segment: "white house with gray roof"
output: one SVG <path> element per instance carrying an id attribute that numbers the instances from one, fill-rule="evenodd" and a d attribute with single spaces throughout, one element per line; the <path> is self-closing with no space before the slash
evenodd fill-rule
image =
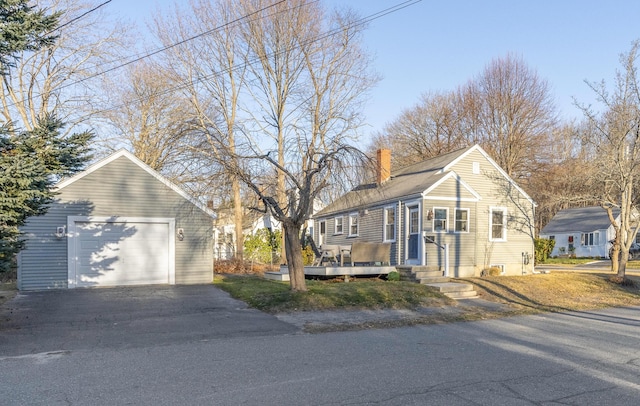
<path id="1" fill-rule="evenodd" d="M 608 258 L 611 245 L 609 242 L 615 238 L 615 231 L 608 217 L 606 210 L 599 206 L 565 209 L 558 212 L 540 232 L 540 237 L 555 240 L 555 246 L 550 256 L 574 255 L 578 257 L 595 257 Z M 619 209 L 613 209 L 614 218 L 619 222 Z"/>
<path id="2" fill-rule="evenodd" d="M 497 267 L 505 274 L 513 275 L 533 272 L 533 221 L 535 202 L 496 163 L 481 147 L 475 145 L 392 171 L 390 167 L 390 150 L 378 150 L 378 170 L 376 182 L 359 186 L 330 204 L 315 215 L 314 239 L 317 244 L 347 245 L 357 241 L 391 244 L 391 265 L 421 265 L 444 270 L 448 261 L 450 277 L 478 276 L 486 268 Z M 445 259 L 445 245 L 448 249 L 449 257 Z"/>

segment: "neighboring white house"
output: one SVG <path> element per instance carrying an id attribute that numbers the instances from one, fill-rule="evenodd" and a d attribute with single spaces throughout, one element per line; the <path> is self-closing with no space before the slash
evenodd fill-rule
<path id="1" fill-rule="evenodd" d="M 232 259 L 237 251 L 236 247 L 237 242 L 232 210 L 217 210 L 218 219 L 214 223 L 213 237 L 214 255 L 214 259 Z M 261 229 L 268 229 L 272 231 L 282 230 L 281 223 L 269 214 L 264 214 L 253 211 L 246 212 L 243 227 L 243 236 L 254 235 Z M 313 235 L 313 227 L 314 221 L 311 219 L 307 221 L 307 234 Z M 314 203 L 314 213 L 320 210 L 323 206 L 316 200 Z"/>
<path id="2" fill-rule="evenodd" d="M 550 256 L 573 255 L 580 257 L 594 257 L 609 258 L 610 241 L 615 238 L 615 231 L 604 208 L 597 206 L 588 207 L 567 209 L 559 211 L 543 229 L 540 233 L 540 237 L 555 240 L 555 246 Z M 614 209 L 613 214 L 619 223 L 619 210 Z"/>

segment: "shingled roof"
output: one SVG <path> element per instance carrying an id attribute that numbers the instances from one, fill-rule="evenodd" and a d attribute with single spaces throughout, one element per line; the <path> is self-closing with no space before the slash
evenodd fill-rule
<path id="1" fill-rule="evenodd" d="M 542 230 L 541 234 L 549 235 L 559 233 L 582 232 L 591 232 L 598 230 L 607 229 L 611 224 L 606 211 L 601 206 L 593 206 L 589 207 L 565 209 L 558 212 Z M 616 219 L 619 215 L 620 209 L 613 209 L 613 214 Z"/>
<path id="2" fill-rule="evenodd" d="M 349 210 L 357 210 L 361 208 L 384 204 L 390 202 L 418 197 L 426 190 L 444 178 L 451 175 L 453 171 L 446 171 L 445 168 L 474 147 L 467 147 L 398 169 L 391 172 L 391 178 L 379 185 L 375 183 L 364 184 L 358 186 L 329 205 L 314 216 L 324 216 Z"/>

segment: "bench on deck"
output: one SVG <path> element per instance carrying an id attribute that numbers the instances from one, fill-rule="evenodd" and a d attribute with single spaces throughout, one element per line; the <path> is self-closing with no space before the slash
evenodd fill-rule
<path id="1" fill-rule="evenodd" d="M 351 267 L 355 264 L 380 265 L 390 264 L 390 259 L 391 243 L 354 242 L 351 246 L 350 250 L 341 249 L 341 263 L 344 263 L 344 258 L 348 256 Z"/>

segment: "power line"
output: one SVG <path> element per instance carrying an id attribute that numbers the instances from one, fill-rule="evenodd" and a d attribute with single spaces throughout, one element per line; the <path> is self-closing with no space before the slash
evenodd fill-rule
<path id="1" fill-rule="evenodd" d="M 201 33 L 148 53 L 144 55 L 128 61 L 121 64 L 97 73 L 72 83 L 61 86 L 55 90 L 58 90 L 81 83 L 94 78 L 116 70 L 150 57 L 196 39 L 237 23 L 254 15 L 286 1 L 287 0 L 282 0 L 250 14 L 238 18 L 234 20 L 212 29 Z"/>
<path id="2" fill-rule="evenodd" d="M 339 27 L 333 30 L 326 32 L 295 47 L 278 52 L 274 52 L 267 55 L 269 57 L 301 47 L 331 36 L 341 33 L 345 28 L 349 29 L 366 24 L 390 14 L 401 10 L 422 1 L 423 0 L 407 0 L 391 7 L 387 8 L 362 18 L 345 27 Z M 195 83 L 200 83 L 230 71 L 241 70 L 259 61 L 259 57 L 257 57 L 238 66 L 222 70 L 206 75 L 197 78 L 197 79 L 184 81 L 180 84 L 152 94 L 152 96 L 162 96 L 173 93 L 177 91 L 182 90 Z M 126 105 L 122 103 L 101 111 L 111 111 Z M 142 97 L 132 99 L 138 101 L 145 99 Z"/>
<path id="3" fill-rule="evenodd" d="M 108 0 L 91 9 L 85 12 L 79 16 L 74 18 L 63 24 L 57 27 L 53 30 L 46 34 L 44 35 L 47 35 L 66 26 L 71 24 L 89 14 L 97 10 L 107 4 L 111 2 L 113 0 Z"/>
<path id="4" fill-rule="evenodd" d="M 287 0 L 281 0 L 277 2 L 251 13 L 212 29 L 150 52 L 141 56 L 100 72 L 94 74 L 73 82 L 57 87 L 49 92 L 58 91 L 70 87 L 129 65 L 170 49 L 237 23 L 248 18 L 285 2 Z M 366 24 L 370 22 L 418 3 L 423 0 L 407 0 L 390 7 L 369 15 L 356 21 L 346 28 L 352 28 Z M 199 83 L 222 74 L 231 70 L 240 69 L 250 65 L 260 59 L 256 59 L 236 67 L 219 71 L 203 76 L 191 81 L 185 81 L 180 84 L 156 93 L 152 96 L 162 96 L 186 88 L 193 83 Z M 345 27 L 341 27 L 334 30 L 322 34 L 315 38 L 297 46 L 297 48 L 334 35 L 342 31 Z M 68 22 L 63 25 L 66 26 L 103 6 L 113 0 L 108 0 Z M 17 102 L 8 103 L 6 107 L 11 107 L 23 102 L 26 100 L 22 100 Z M 109 111 L 125 105 L 126 104 L 120 104 L 101 111 Z M 308 3 L 313 3 L 317 2 L 320 0 L 313 0 Z M 277 53 L 271 53 L 269 56 L 277 55 Z M 292 49 L 288 49 L 280 52 L 285 52 Z M 41 93 L 34 97 L 42 96 Z M 141 100 L 144 98 L 140 98 L 136 100 Z"/>
<path id="5" fill-rule="evenodd" d="M 247 15 L 243 16 L 212 29 L 155 50 L 105 70 L 96 73 L 70 83 L 65 84 L 49 91 L 50 92 L 58 91 L 69 87 L 74 86 L 89 80 L 145 59 L 193 40 L 230 26 L 261 12 L 285 2 L 287 0 L 281 0 Z M 112 1 L 108 0 L 103 3 L 60 26 L 55 29 L 57 30 L 74 22 Z M 8 103 L 6 107 L 11 107 L 25 102 L 24 99 L 17 102 Z M 41 93 L 35 95 L 35 97 L 42 96 Z M 311 2 L 316 2 L 320 0 L 314 0 Z"/>

